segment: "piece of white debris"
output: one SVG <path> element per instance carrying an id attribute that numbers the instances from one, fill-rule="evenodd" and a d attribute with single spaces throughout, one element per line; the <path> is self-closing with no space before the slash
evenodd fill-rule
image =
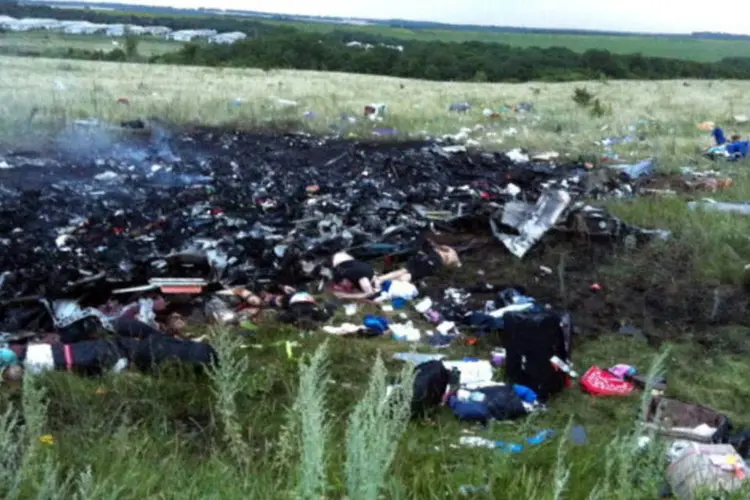
<path id="1" fill-rule="evenodd" d="M 94 177 L 96 180 L 103 181 L 108 181 L 113 180 L 119 177 L 118 174 L 112 171 L 107 171 L 100 174 L 98 174 Z"/>

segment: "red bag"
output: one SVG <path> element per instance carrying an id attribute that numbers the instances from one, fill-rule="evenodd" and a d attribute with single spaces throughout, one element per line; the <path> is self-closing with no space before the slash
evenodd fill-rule
<path id="1" fill-rule="evenodd" d="M 580 384 L 583 391 L 595 396 L 624 396 L 628 395 L 633 391 L 634 387 L 632 383 L 620 379 L 612 373 L 597 366 L 592 366 L 584 375 L 580 380 Z"/>

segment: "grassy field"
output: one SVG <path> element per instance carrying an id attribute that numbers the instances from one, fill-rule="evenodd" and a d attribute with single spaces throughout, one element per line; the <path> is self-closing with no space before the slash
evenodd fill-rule
<path id="1" fill-rule="evenodd" d="M 55 57 L 64 56 L 69 49 L 109 52 L 119 46 L 124 49 L 124 37 L 110 37 L 99 35 L 72 35 L 59 33 L 31 31 L 22 33 L 8 32 L 0 33 L 0 54 L 7 55 L 39 55 L 49 57 Z M 153 37 L 139 37 L 138 49 L 140 54 L 146 57 L 177 50 L 182 46 L 182 42 L 176 42 Z"/>
<path id="2" fill-rule="evenodd" d="M 613 53 L 627 54 L 638 53 L 648 56 L 693 60 L 705 62 L 717 61 L 726 57 L 740 57 L 750 49 L 750 41 L 736 40 L 703 40 L 686 37 L 681 38 L 632 35 L 623 36 L 552 34 L 486 32 L 440 29 L 412 29 L 377 26 L 362 26 L 284 21 L 275 21 L 276 24 L 296 27 L 303 30 L 325 33 L 335 30 L 353 31 L 371 35 L 378 35 L 408 40 L 454 42 L 475 41 L 491 43 L 501 43 L 519 47 L 564 47 L 576 52 L 582 52 L 593 49 L 607 50 Z"/>
<path id="3" fill-rule="evenodd" d="M 641 454 L 635 453 L 633 431 L 641 403 L 638 395 L 621 399 L 593 399 L 571 388 L 553 402 L 547 412 L 519 422 L 496 424 L 485 430 L 461 424 L 447 413 L 428 423 L 408 423 L 379 406 L 384 374 L 377 369 L 369 386 L 370 372 L 379 354 L 392 374 L 400 369 L 390 356 L 410 347 L 391 340 L 330 338 L 324 356 L 299 364 L 323 344 L 323 333 L 305 334 L 268 323 L 250 341 L 224 332 L 212 332 L 224 362 L 211 383 L 169 373 L 154 378 L 135 374 L 89 381 L 64 374 L 26 380 L 22 397 L 16 387 L 0 392 L 0 406 L 22 409 L 26 427 L 18 433 L 11 416 L 0 422 L 0 441 L 7 458 L 25 449 L 23 460 L 0 460 L 0 492 L 16 484 L 15 498 L 66 499 L 217 498 L 454 499 L 464 484 L 488 489 L 474 498 L 645 500 L 655 498 L 663 475 L 663 456 L 658 445 Z M 662 171 L 671 172 L 684 165 L 707 166 L 695 153 L 711 139 L 695 125 L 708 119 L 727 125 L 727 132 L 747 136 L 750 129 L 731 125 L 732 115 L 750 112 L 750 98 L 741 82 L 586 82 L 571 84 L 454 84 L 311 72 L 214 69 L 0 57 L 0 123 L 4 140 L 33 145 L 38 134 L 76 118 L 124 119 L 152 115 L 180 124 L 228 125 L 249 128 L 281 124 L 313 132 L 326 132 L 342 113 L 360 117 L 364 105 L 380 101 L 389 105 L 384 121 L 374 126 L 397 128 L 403 136 L 454 134 L 461 130 L 489 148 L 525 147 L 532 150 L 601 156 L 603 149 L 594 143 L 603 137 L 628 135 L 636 126 L 646 139 L 614 150 L 627 159 L 656 155 Z M 683 197 L 612 201 L 608 206 L 629 223 L 674 230 L 673 241 L 592 271 L 605 288 L 616 290 L 620 281 L 639 281 L 647 287 L 709 290 L 737 286 L 741 269 L 750 257 L 750 218 L 688 211 Z M 673 341 L 658 347 L 614 334 L 577 342 L 573 357 L 578 369 L 627 362 L 646 372 L 652 364 L 669 375 L 669 396 L 725 410 L 738 427 L 748 426 L 748 329 L 735 325 L 710 332 L 708 345 L 690 342 L 699 331 L 658 331 Z M 518 443 L 544 429 L 556 429 L 554 440 L 512 456 L 493 450 L 456 447 L 459 438 L 470 434 Z M 500 247 L 482 266 L 498 280 L 530 279 L 541 262 L 514 260 Z M 710 196 L 720 199 L 750 200 L 750 175 L 742 164 L 718 166 L 735 180 L 733 188 Z M 609 112 L 597 117 L 571 100 L 576 87 L 587 87 Z M 481 110 L 525 101 L 534 103 L 534 111 L 526 114 L 507 112 L 495 121 L 483 117 Z M 572 424 L 586 427 L 589 444 L 574 445 L 565 429 Z M 447 351 L 452 356 L 488 356 L 486 348 L 463 346 Z M 447 112 L 448 105 L 456 101 L 469 101 L 474 108 L 464 116 Z M 369 138 L 374 125 L 368 122 L 352 127 L 350 135 Z M 292 360 L 275 341 L 299 341 Z M 466 284 L 476 266 L 450 279 Z M 635 300 L 624 288 L 617 300 Z M 297 107 L 279 103 L 279 99 L 296 100 Z M 262 345 L 257 349 L 243 348 L 243 342 Z M 130 105 L 116 103 L 127 96 Z M 588 287 L 591 282 L 568 285 Z"/>

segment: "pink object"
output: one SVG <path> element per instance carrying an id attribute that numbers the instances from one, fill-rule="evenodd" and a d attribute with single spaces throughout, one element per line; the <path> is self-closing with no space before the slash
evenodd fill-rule
<path id="1" fill-rule="evenodd" d="M 618 364 L 608 369 L 609 372 L 619 378 L 624 380 L 626 375 L 632 370 L 634 370 L 634 368 L 628 365 L 624 364 Z"/>
<path id="2" fill-rule="evenodd" d="M 620 379 L 608 371 L 604 370 L 597 366 L 592 366 L 584 375 L 579 382 L 582 390 L 594 396 L 626 396 L 630 394 L 634 388 L 633 384 Z"/>

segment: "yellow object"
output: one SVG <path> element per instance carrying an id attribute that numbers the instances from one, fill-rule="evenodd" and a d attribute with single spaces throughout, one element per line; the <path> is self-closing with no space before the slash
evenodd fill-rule
<path id="1" fill-rule="evenodd" d="M 289 360 L 293 359 L 293 350 L 292 345 L 293 345 L 290 341 L 286 341 L 285 345 L 286 347 L 286 352 Z"/>
<path id="2" fill-rule="evenodd" d="M 40 435 L 39 441 L 43 444 L 50 446 L 54 444 L 55 444 L 55 437 L 50 434 L 46 434 L 41 436 Z"/>

